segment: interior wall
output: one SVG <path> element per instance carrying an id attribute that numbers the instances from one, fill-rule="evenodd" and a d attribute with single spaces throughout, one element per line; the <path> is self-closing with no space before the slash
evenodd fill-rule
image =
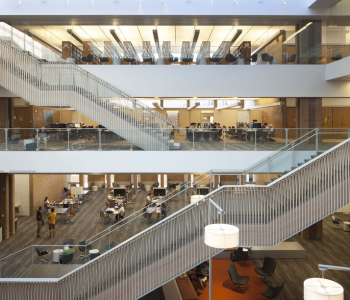
<path id="1" fill-rule="evenodd" d="M 15 205 L 20 205 L 19 212 L 16 212 L 16 216 L 29 216 L 30 214 L 30 192 L 29 179 L 29 175 L 27 174 L 16 174 L 14 175 L 15 179 Z"/>
<path id="2" fill-rule="evenodd" d="M 69 178 L 69 174 L 29 174 L 30 194 L 30 214 L 33 215 L 36 213 L 38 207 L 43 205 L 44 200 L 46 196 L 49 198 L 49 201 L 52 201 L 59 197 L 63 195 L 63 188 L 68 186 Z"/>
<path id="3" fill-rule="evenodd" d="M 278 174 L 273 174 L 275 173 L 266 174 L 266 173 L 264 174 L 253 174 L 253 181 L 254 181 L 256 185 L 265 185 L 265 182 L 271 182 L 271 179 L 274 178 L 278 178 Z"/>
<path id="4" fill-rule="evenodd" d="M 105 182 L 105 175 L 103 174 L 101 175 L 88 175 L 88 182 Z"/>

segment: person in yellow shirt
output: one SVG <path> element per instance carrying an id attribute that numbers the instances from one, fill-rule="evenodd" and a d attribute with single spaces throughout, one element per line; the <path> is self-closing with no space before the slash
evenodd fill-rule
<path id="1" fill-rule="evenodd" d="M 74 199 L 74 196 L 69 193 L 68 197 L 66 198 L 70 199 Z"/>
<path id="2" fill-rule="evenodd" d="M 48 217 L 48 221 L 49 225 L 50 236 L 49 238 L 55 237 L 55 220 L 57 215 L 58 214 L 54 213 L 54 207 L 53 209 L 52 207 L 51 212 Z M 53 229 L 53 237 L 51 233 L 51 232 Z"/>

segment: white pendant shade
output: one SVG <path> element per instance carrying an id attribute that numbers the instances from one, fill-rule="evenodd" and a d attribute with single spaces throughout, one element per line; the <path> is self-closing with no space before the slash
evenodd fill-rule
<path id="1" fill-rule="evenodd" d="M 191 198 L 191 204 L 196 202 L 197 201 L 204 196 L 198 195 L 192 195 Z"/>
<path id="2" fill-rule="evenodd" d="M 74 195 L 79 195 L 83 194 L 83 187 L 81 186 L 79 187 L 71 187 L 71 194 Z"/>
<path id="3" fill-rule="evenodd" d="M 304 300 L 344 300 L 344 291 L 343 287 L 339 284 L 331 280 L 320 278 L 311 278 L 304 281 Z"/>
<path id="4" fill-rule="evenodd" d="M 216 248 L 230 248 L 235 247 L 239 245 L 239 229 L 233 225 L 223 224 L 213 224 L 205 226 L 205 244 L 211 247 Z"/>

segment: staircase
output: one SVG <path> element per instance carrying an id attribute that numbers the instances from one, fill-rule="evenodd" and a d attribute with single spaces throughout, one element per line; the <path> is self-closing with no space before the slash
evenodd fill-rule
<path id="1" fill-rule="evenodd" d="M 144 150 L 169 150 L 169 138 L 166 128 L 170 125 L 184 132 L 175 125 L 171 123 L 170 119 L 148 107 L 104 81 L 74 64 L 68 63 L 41 62 L 8 43 L 0 40 L 0 85 L 36 106 L 48 106 L 71 107 L 91 119 L 109 129 L 118 135 Z"/>
<path id="2" fill-rule="evenodd" d="M 277 179 L 267 185 L 257 186 L 224 186 L 203 197 L 195 203 L 187 206 L 100 256 L 61 278 L 40 279 L 18 278 L 0 278 L 0 299 L 50 299 L 126 299 L 137 299 L 205 260 L 209 258 L 209 249 L 204 243 L 204 227 L 209 224 L 221 222 L 237 226 L 240 230 L 240 246 L 259 246 L 272 247 L 285 240 L 336 211 L 350 202 L 350 138 Z M 216 207 L 211 204 L 209 198 L 226 212 L 221 219 Z M 212 249 L 215 256 L 221 249 Z"/>

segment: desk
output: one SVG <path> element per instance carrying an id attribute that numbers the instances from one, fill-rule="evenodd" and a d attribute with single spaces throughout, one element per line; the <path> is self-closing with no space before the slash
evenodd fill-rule
<path id="1" fill-rule="evenodd" d="M 105 214 L 111 214 L 115 215 L 119 214 L 119 209 L 115 208 L 107 208 L 104 213 Z M 112 213 L 107 213 L 110 212 Z"/>
<path id="2" fill-rule="evenodd" d="M 54 211 L 57 215 L 61 214 L 62 216 L 61 220 L 63 223 L 63 214 L 65 214 L 67 212 L 68 208 L 55 208 L 55 211 Z"/>
<path id="3" fill-rule="evenodd" d="M 214 135 L 214 140 L 218 140 L 218 138 L 219 130 L 195 130 L 195 140 L 203 142 L 205 141 L 205 137 L 207 134 L 208 140 L 209 141 L 213 141 L 213 137 Z"/>
<path id="4" fill-rule="evenodd" d="M 349 232 L 350 230 L 350 222 L 343 222 L 343 230 Z"/>
<path id="5" fill-rule="evenodd" d="M 59 261 L 60 256 L 64 250 L 62 249 L 55 249 L 57 250 L 53 250 L 53 262 L 58 263 Z"/>

